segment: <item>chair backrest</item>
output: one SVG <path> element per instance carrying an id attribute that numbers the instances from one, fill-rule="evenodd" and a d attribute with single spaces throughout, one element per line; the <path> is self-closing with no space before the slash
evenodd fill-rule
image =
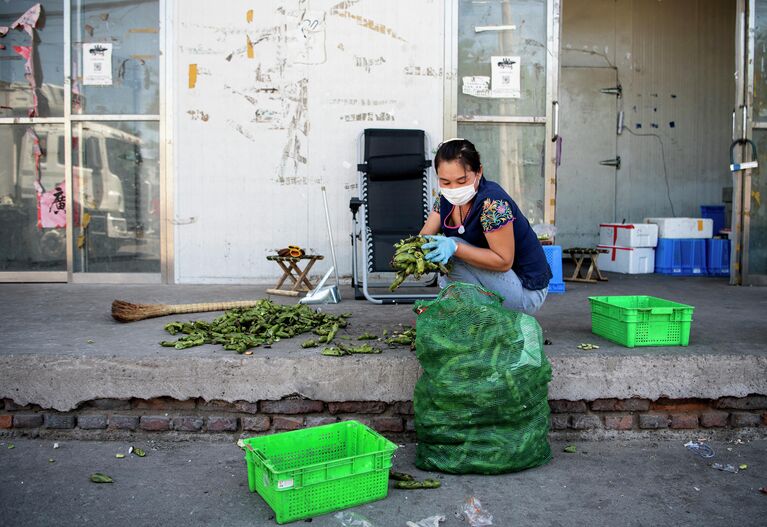
<path id="1" fill-rule="evenodd" d="M 403 238 L 416 233 L 420 230 L 429 212 L 428 167 L 432 164 L 426 157 L 426 136 L 422 130 L 397 129 L 365 129 L 364 136 L 363 161 L 358 167 L 362 175 L 362 198 L 365 203 L 365 221 L 368 232 L 369 272 L 392 271 L 390 263 L 394 253 L 393 244 Z"/>

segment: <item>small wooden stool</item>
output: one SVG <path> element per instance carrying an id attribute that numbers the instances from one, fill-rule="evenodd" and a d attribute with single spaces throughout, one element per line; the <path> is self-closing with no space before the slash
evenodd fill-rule
<path id="1" fill-rule="evenodd" d="M 324 258 L 322 255 L 304 255 L 299 257 L 271 255 L 266 257 L 266 259 L 277 263 L 283 271 L 283 274 L 278 281 L 275 287 L 266 290 L 266 293 L 287 296 L 298 296 L 300 292 L 307 292 L 313 289 L 314 287 L 307 277 L 308 274 L 315 262 Z M 281 288 L 289 277 L 292 281 L 293 285 L 290 289 L 283 289 Z M 302 270 L 299 266 L 300 260 L 308 260 L 306 267 Z"/>
<path id="2" fill-rule="evenodd" d="M 602 250 L 587 248 L 570 248 L 563 251 L 563 253 L 569 255 L 575 264 L 575 269 L 571 277 L 564 278 L 564 281 L 575 282 L 595 283 L 598 281 L 607 281 L 608 279 L 603 276 L 600 271 L 597 264 L 598 257 L 601 252 L 607 252 Z M 589 266 L 587 271 L 585 277 L 581 277 L 581 270 L 585 262 L 589 262 Z M 596 279 L 591 277 L 595 273 Z"/>

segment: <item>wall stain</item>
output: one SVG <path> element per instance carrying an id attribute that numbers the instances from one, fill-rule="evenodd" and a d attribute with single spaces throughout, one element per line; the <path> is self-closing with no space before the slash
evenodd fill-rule
<path id="1" fill-rule="evenodd" d="M 363 68 L 367 73 L 370 73 L 372 67 L 383 65 L 386 61 L 384 57 L 372 58 L 362 57 L 354 55 L 355 67 Z"/>
<path id="2" fill-rule="evenodd" d="M 394 105 L 397 104 L 397 100 L 391 99 L 378 100 L 372 99 L 341 98 L 329 99 L 328 104 L 332 105 L 369 106 Z"/>
<path id="3" fill-rule="evenodd" d="M 330 14 L 341 18 L 345 18 L 356 21 L 358 25 L 376 32 L 404 42 L 408 41 L 398 35 L 390 28 L 371 19 L 366 18 L 359 15 L 355 15 L 347 11 L 347 9 L 357 3 L 357 1 L 350 0 L 348 1 L 341 2 L 330 8 Z"/>
<path id="4" fill-rule="evenodd" d="M 439 68 L 416 66 L 405 66 L 404 71 L 405 75 L 414 76 L 420 76 L 437 77 L 441 78 L 443 75 L 443 68 Z"/>
<path id="5" fill-rule="evenodd" d="M 287 130 L 287 138 L 283 149 L 277 181 L 282 184 L 290 184 L 288 174 L 297 174 L 298 166 L 307 164 L 305 149 L 306 138 L 309 132 L 310 126 L 308 120 L 308 78 L 303 78 L 291 87 L 295 89 L 286 89 L 284 94 L 285 116 L 292 114 Z"/>
<path id="6" fill-rule="evenodd" d="M 209 119 L 209 115 L 205 112 L 201 110 L 188 110 L 186 113 L 190 115 L 193 121 L 194 120 L 200 120 L 206 123 Z"/>
<path id="7" fill-rule="evenodd" d="M 255 143 L 256 141 L 255 137 L 251 133 L 246 130 L 238 123 L 230 119 L 231 120 L 227 120 L 227 124 L 229 125 L 236 131 L 251 141 Z"/>
<path id="8" fill-rule="evenodd" d="M 340 116 L 340 120 L 348 122 L 359 121 L 395 121 L 394 115 L 388 112 L 380 112 L 376 113 L 372 112 L 364 112 L 362 113 L 352 114 L 348 114 Z"/>

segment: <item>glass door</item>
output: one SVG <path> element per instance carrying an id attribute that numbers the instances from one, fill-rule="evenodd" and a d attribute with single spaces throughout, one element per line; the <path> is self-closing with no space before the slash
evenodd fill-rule
<path id="1" fill-rule="evenodd" d="M 158 281 L 160 277 L 160 12 L 159 0 L 117 0 L 106 4 L 100 0 L 71 0 L 71 44 L 69 48 L 71 64 L 71 124 L 72 200 L 73 231 L 70 243 L 73 257 L 72 266 L 75 281 Z"/>
<path id="2" fill-rule="evenodd" d="M 62 0 L 0 2 L 0 281 L 67 281 L 66 236 L 66 221 L 68 206 L 65 193 L 66 172 L 63 154 L 64 117 L 64 21 Z"/>
<path id="3" fill-rule="evenodd" d="M 515 200 L 531 223 L 554 223 L 555 165 L 555 144 L 551 141 L 557 137 L 557 90 L 559 35 L 559 0 L 454 0 L 449 2 L 446 17 L 447 52 L 446 56 L 448 79 L 445 94 L 447 108 L 444 126 L 445 137 L 464 137 L 475 143 L 481 155 L 486 177 L 499 183 Z"/>
<path id="4" fill-rule="evenodd" d="M 0 2 L 0 281 L 161 282 L 161 193 L 162 171 L 160 78 L 162 70 L 160 20 L 161 0 L 33 0 Z"/>
<path id="5" fill-rule="evenodd" d="M 733 196 L 733 208 L 735 208 L 735 193 L 740 186 L 740 221 L 742 225 L 740 245 L 741 250 L 740 259 L 741 280 L 744 285 L 767 285 L 767 128 L 767 0 L 740 0 L 739 5 L 739 27 L 748 28 L 741 32 L 741 69 L 745 75 L 738 77 L 744 79 L 741 113 L 746 116 L 740 130 L 744 137 L 751 138 L 755 147 L 759 167 L 741 172 L 742 176 L 736 179 Z M 741 154 L 741 160 L 750 161 L 753 153 L 747 146 Z"/>

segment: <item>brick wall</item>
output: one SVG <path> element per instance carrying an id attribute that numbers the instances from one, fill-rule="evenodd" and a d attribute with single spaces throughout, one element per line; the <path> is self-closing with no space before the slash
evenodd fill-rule
<path id="1" fill-rule="evenodd" d="M 354 419 L 366 424 L 387 435 L 414 435 L 413 402 L 326 402 L 295 398 L 287 398 L 279 401 L 237 402 L 190 400 L 182 401 L 161 397 L 147 400 L 141 399 L 122 400 L 104 399 L 85 402 L 72 412 L 54 412 L 34 405 L 20 406 L 9 399 L 0 400 L 0 432 L 33 435 L 45 430 L 63 434 L 85 431 L 90 438 L 106 437 L 113 432 L 154 435 L 179 433 L 192 434 L 210 434 L 255 435 L 291 430 Z M 767 434 L 767 396 L 752 395 L 741 398 L 726 397 L 715 400 L 687 399 L 681 400 L 661 399 L 654 401 L 643 399 L 600 399 L 592 401 L 551 400 L 551 430 L 598 431 L 718 429 L 763 428 Z"/>

